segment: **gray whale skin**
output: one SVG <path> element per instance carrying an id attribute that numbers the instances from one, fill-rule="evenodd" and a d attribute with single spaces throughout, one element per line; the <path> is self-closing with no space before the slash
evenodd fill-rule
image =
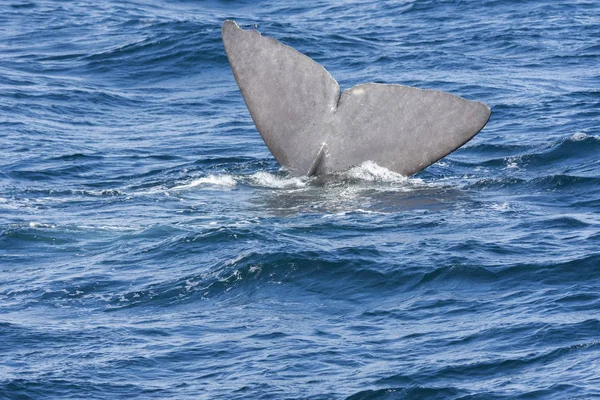
<path id="1" fill-rule="evenodd" d="M 388 169 L 407 176 L 420 171 L 466 143 L 482 129 L 490 118 L 491 110 L 487 105 L 435 90 L 426 90 L 394 84 L 359 84 L 341 93 L 338 83 L 322 66 L 308 57 L 270 37 L 263 37 L 257 30 L 243 30 L 234 21 L 226 20 L 222 27 L 222 37 L 226 53 L 234 75 L 254 123 L 267 146 L 278 162 L 292 173 L 311 176 L 342 171 L 366 161 L 372 161 Z"/>

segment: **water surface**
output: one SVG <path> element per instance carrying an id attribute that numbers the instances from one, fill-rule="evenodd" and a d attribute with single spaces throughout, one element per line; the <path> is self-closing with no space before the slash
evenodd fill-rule
<path id="1" fill-rule="evenodd" d="M 600 397 L 600 131 L 600 3 L 593 1 L 428 1 L 261 2 L 243 1 L 9 1 L 0 3 L 0 398 L 14 399 L 198 398 L 226 399 L 585 398 Z M 369 162 L 325 180 L 293 177 L 280 169 L 256 131 L 232 75 L 220 40 L 220 24 L 227 18 L 281 40 L 325 65 L 344 89 L 363 82 L 397 83 L 445 91 L 489 104 L 494 114 L 485 129 L 463 148 L 411 178 L 398 176 Z"/>

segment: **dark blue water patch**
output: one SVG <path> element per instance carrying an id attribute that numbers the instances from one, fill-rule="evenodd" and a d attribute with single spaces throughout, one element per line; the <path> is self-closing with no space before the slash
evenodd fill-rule
<path id="1" fill-rule="evenodd" d="M 281 290 L 298 288 L 311 293 L 325 293 L 336 292 L 335 297 L 353 293 L 357 287 L 365 285 L 384 286 L 382 274 L 369 270 L 365 265 L 366 259 L 354 259 L 355 267 L 342 260 L 324 260 L 316 257 L 316 254 L 298 254 L 292 257 L 284 253 L 276 254 L 250 254 L 239 259 L 235 259 L 215 268 L 210 268 L 205 274 L 189 276 L 151 286 L 143 290 L 125 294 L 125 306 L 130 307 L 151 301 L 157 304 L 166 304 L 196 301 L 199 298 L 206 299 L 227 297 L 232 295 L 253 296 L 264 291 Z M 115 296 L 114 307 L 119 307 L 123 296 Z M 334 281 L 338 282 L 332 287 Z"/>
<path id="2" fill-rule="evenodd" d="M 423 398 L 434 399 L 439 399 L 458 398 L 461 394 L 465 393 L 452 387 L 448 388 L 440 388 L 418 387 L 419 386 L 406 388 L 400 387 L 392 387 L 384 389 L 374 390 L 367 390 L 356 393 L 346 398 L 348 400 L 363 400 L 382 399 L 386 400 L 403 399 L 419 399 Z"/>
<path id="3" fill-rule="evenodd" d="M 41 245 L 41 244 L 54 245 L 59 246 L 75 242 L 67 235 L 62 235 L 62 232 L 55 232 L 51 229 L 47 229 L 47 232 L 43 232 L 41 229 L 16 227 L 16 228 L 7 227 L 2 233 L 2 240 L 4 243 L 5 248 L 17 249 L 20 247 L 27 248 L 30 242 L 36 242 Z M 54 226 L 48 225 L 47 228 L 51 228 Z"/>
<path id="4" fill-rule="evenodd" d="M 517 279 L 523 281 L 538 281 L 542 283 L 550 285 L 573 284 L 580 282 L 596 282 L 600 277 L 596 270 L 600 256 L 596 254 L 592 254 L 570 260 L 553 264 L 531 265 L 526 264 L 511 266 L 501 272 L 502 277 L 506 279 Z"/>
<path id="5" fill-rule="evenodd" d="M 470 147 L 460 159 L 465 159 L 469 154 L 469 161 L 464 165 L 473 165 L 476 160 L 480 161 L 477 164 L 492 168 L 525 168 L 529 171 L 537 170 L 541 173 L 550 173 L 554 171 L 563 171 L 567 169 L 574 169 L 591 161 L 595 162 L 595 158 L 600 142 L 597 137 L 578 134 L 550 146 L 547 144 L 540 148 L 530 148 L 523 146 L 489 145 L 481 145 Z M 485 159 L 481 156 L 489 157 L 503 152 L 503 157 L 489 159 Z M 512 154 L 506 158 L 506 153 L 511 150 Z"/>
<path id="6" fill-rule="evenodd" d="M 27 399 L 32 398 L 49 396 L 54 397 L 68 398 L 74 393 L 82 391 L 87 391 L 92 398 L 101 398 L 104 393 L 112 393 L 116 396 L 134 396 L 141 395 L 150 396 L 162 391 L 155 389 L 149 389 L 130 383 L 123 382 L 120 384 L 92 383 L 81 381 L 77 383 L 73 383 L 69 380 L 59 379 L 46 379 L 34 380 L 16 379 L 3 386 L 3 390 L 9 393 L 13 393 L 17 398 L 23 398 Z"/>
<path id="7" fill-rule="evenodd" d="M 446 285 L 453 281 L 465 282 L 468 285 L 472 285 L 477 282 L 487 282 L 495 280 L 496 276 L 492 271 L 482 267 L 457 265 L 440 267 L 429 273 L 424 274 L 423 278 L 419 281 L 419 285 L 429 286 L 435 282 L 441 282 L 440 285 Z"/>
<path id="8" fill-rule="evenodd" d="M 584 230 L 593 225 L 574 217 L 566 216 L 548 216 L 543 218 L 538 221 L 529 221 L 525 222 L 520 225 L 523 228 L 541 229 L 562 231 L 567 230 L 575 231 L 580 229 Z"/>
<path id="9" fill-rule="evenodd" d="M 570 293 L 569 293 L 558 299 L 557 298 L 556 302 L 560 308 L 567 310 L 580 311 L 589 311 L 595 309 L 598 305 L 599 301 L 595 294 L 589 293 L 589 291 L 585 283 L 579 292 L 580 287 L 576 286 L 571 289 Z"/>
<path id="10" fill-rule="evenodd" d="M 472 364 L 451 366 L 435 372 L 435 374 L 441 378 L 459 379 L 464 376 L 503 375 L 507 369 L 514 373 L 527 368 L 530 365 L 535 364 L 542 365 L 551 363 L 560 358 L 569 355 L 570 352 L 585 351 L 590 347 L 583 344 L 583 346 L 573 346 L 558 348 L 548 351 L 529 355 L 516 359 L 504 359 L 494 360 Z"/>
<path id="11" fill-rule="evenodd" d="M 146 27 L 148 32 L 161 32 L 161 34 L 143 37 L 132 43 L 128 43 L 116 48 L 108 49 L 99 53 L 88 56 L 81 60 L 81 72 L 89 72 L 95 75 L 109 73 L 114 70 L 113 65 L 119 65 L 125 73 L 120 76 L 126 81 L 141 79 L 147 80 L 163 79 L 175 76 L 186 76 L 195 71 L 200 74 L 204 68 L 222 65 L 226 62 L 223 52 L 220 48 L 220 31 L 211 26 L 207 26 L 191 21 L 190 22 L 160 23 Z M 111 74 L 111 80 L 120 78 Z"/>
<path id="12" fill-rule="evenodd" d="M 566 205 L 572 204 L 571 202 L 580 200 L 586 196 L 590 196 L 594 199 L 597 192 L 598 183 L 595 177 L 574 176 L 570 175 L 556 174 L 558 175 L 543 176 L 538 178 L 534 178 L 529 181 L 518 177 L 488 178 L 481 179 L 469 186 L 469 189 L 499 191 L 511 190 L 514 193 L 518 193 L 522 194 L 529 193 L 552 192 L 565 194 L 564 199 L 557 196 L 553 203 L 558 204 L 562 203 Z"/>

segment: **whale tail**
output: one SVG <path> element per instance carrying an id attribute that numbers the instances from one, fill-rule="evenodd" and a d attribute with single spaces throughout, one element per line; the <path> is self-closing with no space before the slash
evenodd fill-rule
<path id="1" fill-rule="evenodd" d="M 222 38 L 231 68 L 255 125 L 269 149 L 279 163 L 293 172 L 311 176 L 344 170 L 369 160 L 398 173 L 408 176 L 425 168 L 466 143 L 482 129 L 490 118 L 491 110 L 487 105 L 435 90 L 426 90 L 394 84 L 361 84 L 341 92 L 338 83 L 323 67 L 308 57 L 270 37 L 263 37 L 257 30 L 243 30 L 233 21 L 225 21 L 222 27 Z"/>

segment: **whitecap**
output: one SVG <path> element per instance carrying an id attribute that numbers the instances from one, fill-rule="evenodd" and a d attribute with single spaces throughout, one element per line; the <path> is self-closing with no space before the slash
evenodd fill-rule
<path id="1" fill-rule="evenodd" d="M 270 188 L 275 188 L 279 189 L 286 188 L 300 188 L 305 187 L 308 181 L 308 177 L 280 177 L 276 175 L 266 172 L 257 172 L 250 176 L 251 181 L 257 185 Z"/>
<path id="2" fill-rule="evenodd" d="M 190 183 L 173 187 L 171 190 L 185 190 L 204 185 L 218 186 L 229 187 L 234 187 L 237 183 L 236 179 L 231 175 L 210 175 L 200 178 L 194 180 Z"/>
<path id="3" fill-rule="evenodd" d="M 582 141 L 591 138 L 598 140 L 600 140 L 600 136 L 596 135 L 590 135 L 583 132 L 575 132 L 570 138 L 571 140 L 576 141 Z"/>
<path id="4" fill-rule="evenodd" d="M 56 225 L 44 223 L 36 222 L 29 222 L 29 227 L 34 228 L 56 228 Z"/>
<path id="5" fill-rule="evenodd" d="M 381 166 L 372 161 L 366 161 L 361 164 L 346 171 L 342 174 L 349 178 L 363 181 L 374 182 L 408 183 L 409 179 L 408 177 Z"/>
<path id="6" fill-rule="evenodd" d="M 518 161 L 519 161 L 521 157 L 517 156 L 518 157 L 509 157 L 504 161 L 506 161 L 506 165 L 505 169 L 517 169 L 519 168 Z"/>
<path id="7" fill-rule="evenodd" d="M 508 202 L 504 202 L 502 203 L 492 203 L 490 208 L 493 210 L 502 212 L 509 211 L 511 210 L 510 206 Z"/>
<path id="8" fill-rule="evenodd" d="M 582 132 L 575 132 L 571 137 L 572 140 L 575 141 L 581 141 L 587 139 L 589 136 L 586 134 Z"/>

